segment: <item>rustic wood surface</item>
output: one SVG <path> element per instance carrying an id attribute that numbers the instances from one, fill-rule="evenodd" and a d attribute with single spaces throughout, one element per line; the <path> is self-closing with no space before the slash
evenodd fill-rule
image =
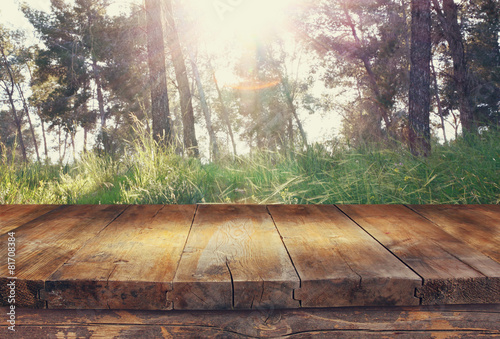
<path id="1" fill-rule="evenodd" d="M 23 224 L 49 212 L 59 207 L 58 205 L 0 205 L 0 234 L 3 234 L 15 229 Z"/>
<path id="2" fill-rule="evenodd" d="M 417 304 L 500 304 L 500 263 L 499 258 L 500 208 L 496 205 L 464 206 L 284 206 L 228 205 L 172 206 L 16 206 L 0 205 L 0 253 L 6 259 L 9 229 L 14 231 L 16 240 L 16 306 L 21 307 L 44 308 L 177 310 L 256 310 L 296 309 L 311 307 L 367 306 L 409 306 Z M 0 266 L 0 300 L 6 306 L 9 277 L 7 264 Z"/>
<path id="3" fill-rule="evenodd" d="M 299 287 L 299 279 L 277 232 L 274 224 L 265 206 L 221 205 L 201 205 L 198 209 L 188 241 L 175 276 L 173 290 L 170 297 L 174 304 L 174 309 L 250 309 L 270 305 L 281 308 L 298 307 L 300 302 L 293 300 L 293 290 Z"/>
<path id="4" fill-rule="evenodd" d="M 45 291 L 42 296 L 54 308 L 71 308 L 154 309 L 168 309 L 166 293 L 172 289 L 172 283 L 194 216 L 196 206 L 131 206 L 120 217 L 87 243 L 69 260 L 47 279 Z"/>
<path id="5" fill-rule="evenodd" d="M 171 311 L 77 310 L 35 310 L 23 309 L 18 311 L 15 333 L 8 332 L 6 322 L 0 322 L 0 336 L 7 338 L 110 338 L 114 337 L 127 338 L 291 338 L 356 338 L 364 337 L 385 338 L 472 338 L 483 337 L 492 338 L 500 336 L 498 321 L 500 317 L 500 305 L 448 305 L 442 306 L 386 307 L 361 307 L 281 310 L 277 309 L 265 309 L 242 311 Z M 7 308 L 0 309 L 0 313 L 6 314 Z"/>
<path id="6" fill-rule="evenodd" d="M 303 307 L 361 306 L 384 305 L 419 305 L 419 300 L 414 295 L 415 288 L 422 286 L 421 278 L 413 272 L 393 255 L 334 206 L 301 206 L 277 205 L 268 207 L 301 279 L 301 288 L 295 292 L 295 298 L 301 301 Z"/>
<path id="7" fill-rule="evenodd" d="M 460 239 L 486 255 L 500 263 L 500 210 L 499 206 L 489 205 L 448 205 L 438 206 L 416 205 L 409 205 L 410 208 L 436 224 L 442 229 L 455 237 Z"/>
<path id="8" fill-rule="evenodd" d="M 45 282 L 53 273 L 73 256 L 86 242 L 95 236 L 123 212 L 126 207 L 122 206 L 100 206 L 84 205 L 80 206 L 64 206 L 50 213 L 46 214 L 20 226 L 15 229 L 16 257 L 16 305 L 38 307 L 43 306 L 46 302 L 40 302 L 39 291 L 44 289 Z M 8 274 L 7 265 L 0 265 L 0 293 L 2 304 L 6 305 L 6 287 Z M 2 249 L 1 253 L 6 256 L 8 234 L 2 234 L 0 238 Z"/>
<path id="9" fill-rule="evenodd" d="M 464 240 L 454 237 L 438 226 L 404 206 L 394 205 L 371 205 L 367 206 L 355 205 L 347 205 L 338 207 L 407 265 L 423 278 L 424 284 L 417 294 L 422 300 L 422 304 L 451 304 L 474 303 L 500 303 L 500 264 L 488 257 L 469 245 Z"/>

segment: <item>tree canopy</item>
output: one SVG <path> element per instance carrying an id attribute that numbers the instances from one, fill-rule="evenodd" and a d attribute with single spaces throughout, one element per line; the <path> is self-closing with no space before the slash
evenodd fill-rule
<path id="1" fill-rule="evenodd" d="M 485 129 L 499 129 L 500 119 L 500 5 L 497 0 L 315 0 L 282 0 L 269 4 L 265 1 L 196 1 L 148 0 L 131 5 L 128 10 L 117 13 L 108 0 L 52 0 L 49 12 L 33 10 L 26 2 L 20 8 L 35 30 L 37 39 L 29 39 L 21 32 L 1 25 L 0 52 L 0 143 L 3 154 L 9 149 L 26 161 L 47 159 L 52 153 L 62 162 L 91 150 L 118 158 L 126 152 L 127 142 L 134 138 L 134 127 L 138 122 L 159 146 L 172 147 L 178 154 L 213 161 L 258 149 L 272 150 L 284 153 L 311 148 L 317 138 L 308 121 L 313 117 L 338 117 L 340 127 L 327 135 L 328 144 L 335 140 L 353 146 L 375 143 L 390 147 L 408 147 L 417 157 L 430 154 L 431 140 L 449 141 L 461 133 L 476 134 Z"/>

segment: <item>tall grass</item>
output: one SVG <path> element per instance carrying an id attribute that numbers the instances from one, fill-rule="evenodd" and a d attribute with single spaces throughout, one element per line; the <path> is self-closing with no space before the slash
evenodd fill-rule
<path id="1" fill-rule="evenodd" d="M 453 204 L 500 203 L 500 133 L 490 132 L 446 145 L 434 145 L 432 156 L 426 159 L 415 158 L 402 147 L 380 149 L 375 146 L 356 149 L 340 148 L 332 152 L 319 145 L 312 146 L 307 152 L 284 155 L 279 153 L 263 151 L 235 159 L 224 159 L 215 164 L 204 164 L 194 159 L 187 159 L 175 154 L 174 150 L 158 146 L 138 125 L 137 138 L 129 142 L 124 156 L 117 160 L 89 153 L 72 166 L 57 166 L 36 164 L 19 166 L 4 159 L 0 164 L 0 203 L 66 203 L 116 204 L 120 203 L 147 204 L 244 203 L 327 204 L 337 203 L 362 204 L 392 204 L 396 203 L 423 204 Z"/>

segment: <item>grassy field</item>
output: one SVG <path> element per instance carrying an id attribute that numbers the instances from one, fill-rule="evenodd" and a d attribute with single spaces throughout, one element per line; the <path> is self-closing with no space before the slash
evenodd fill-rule
<path id="1" fill-rule="evenodd" d="M 320 145 L 316 145 L 306 152 L 285 156 L 277 153 L 265 152 L 235 159 L 224 159 L 216 164 L 202 165 L 199 160 L 182 158 L 169 151 L 158 148 L 148 139 L 140 139 L 131 143 L 126 156 L 119 160 L 113 160 L 92 154 L 88 154 L 76 164 L 63 166 L 34 164 L 19 166 L 5 159 L 0 162 L 0 204 L 117 204 L 121 203 L 146 204 L 241 203 L 326 204 L 338 203 L 361 204 L 500 204 L 500 133 L 484 133 L 467 141 L 458 140 L 448 145 L 435 145 L 432 156 L 427 159 L 416 159 L 401 147 L 395 147 L 391 150 L 367 147 L 360 149 L 339 148 L 333 152 L 327 152 Z"/>

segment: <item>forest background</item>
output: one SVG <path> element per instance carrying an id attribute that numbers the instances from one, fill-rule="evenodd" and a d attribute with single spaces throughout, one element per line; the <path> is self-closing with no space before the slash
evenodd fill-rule
<path id="1" fill-rule="evenodd" d="M 21 30 L 7 22 L 0 22 L 0 203 L 158 203 L 181 204 L 234 202 L 245 203 L 500 203 L 500 3 L 496 0 L 315 0 L 251 0 L 147 0 L 143 2 L 115 3 L 105 0 L 52 0 L 44 9 L 25 2 L 17 4 L 30 26 Z"/>

